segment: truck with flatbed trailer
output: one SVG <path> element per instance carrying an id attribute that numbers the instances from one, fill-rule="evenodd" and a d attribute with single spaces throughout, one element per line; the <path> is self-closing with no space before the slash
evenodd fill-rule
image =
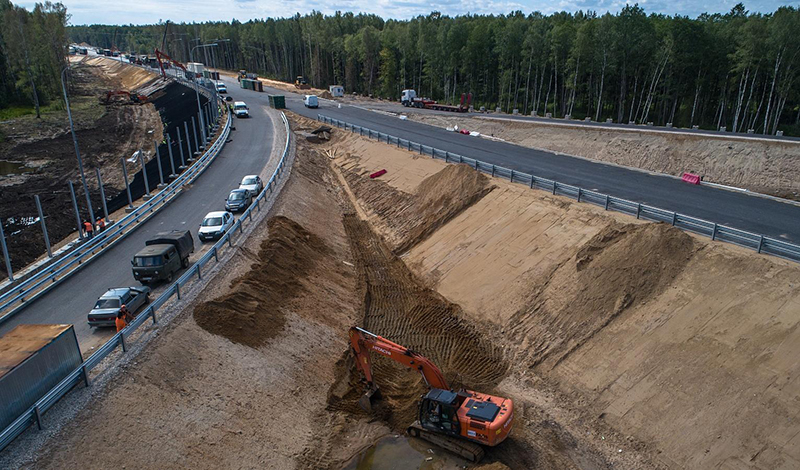
<path id="1" fill-rule="evenodd" d="M 411 89 L 402 90 L 401 99 L 401 104 L 406 107 L 412 107 L 420 109 L 427 109 L 443 111 L 464 113 L 469 111 L 472 99 L 472 93 L 462 93 L 460 103 L 459 105 L 451 105 L 441 104 L 434 100 L 418 97 L 415 90 Z"/>

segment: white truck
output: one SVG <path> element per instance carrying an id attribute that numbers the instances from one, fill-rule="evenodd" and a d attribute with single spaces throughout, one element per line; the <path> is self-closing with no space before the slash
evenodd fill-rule
<path id="1" fill-rule="evenodd" d="M 186 64 L 186 69 L 189 73 L 193 75 L 194 78 L 199 78 L 203 77 L 204 68 L 204 64 L 200 63 L 190 62 Z"/>
<path id="2" fill-rule="evenodd" d="M 236 101 L 233 108 L 234 114 L 237 118 L 249 118 L 249 109 L 244 101 Z"/>

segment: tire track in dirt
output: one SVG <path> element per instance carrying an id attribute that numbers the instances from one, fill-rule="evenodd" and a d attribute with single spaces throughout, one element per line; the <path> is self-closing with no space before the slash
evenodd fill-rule
<path id="1" fill-rule="evenodd" d="M 460 306 L 448 301 L 436 292 L 423 286 L 368 225 L 353 214 L 345 214 L 344 225 L 350 241 L 362 296 L 363 326 L 368 330 L 397 342 L 428 357 L 441 368 L 451 386 L 455 388 L 465 387 L 489 393 L 507 373 L 508 365 L 503 356 L 502 348 L 492 343 L 477 329 L 463 320 Z M 420 375 L 383 358 L 377 358 L 374 362 L 375 379 L 384 396 L 378 412 L 393 428 L 402 429 L 415 419 L 417 399 L 426 390 Z M 356 402 L 362 391 L 358 383 L 359 378 L 352 370 L 352 360 L 346 356 L 339 363 L 340 374 L 347 385 L 334 385 L 329 401 L 330 409 L 352 412 L 358 410 Z"/>

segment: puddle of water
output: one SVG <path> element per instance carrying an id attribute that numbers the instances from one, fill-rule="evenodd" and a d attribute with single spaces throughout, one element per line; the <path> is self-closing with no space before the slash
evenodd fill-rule
<path id="1" fill-rule="evenodd" d="M 14 175 L 31 172 L 34 168 L 25 166 L 25 164 L 20 162 L 15 162 L 0 160 L 0 176 L 10 175 Z"/>
<path id="2" fill-rule="evenodd" d="M 466 468 L 468 462 L 422 440 L 413 438 L 403 435 L 384 437 L 367 449 L 363 451 L 344 467 L 344 470 L 452 470 Z"/>

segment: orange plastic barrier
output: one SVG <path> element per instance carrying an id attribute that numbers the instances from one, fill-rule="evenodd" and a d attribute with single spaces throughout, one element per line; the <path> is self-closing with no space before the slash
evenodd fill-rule
<path id="1" fill-rule="evenodd" d="M 682 181 L 692 184 L 699 185 L 701 180 L 700 176 L 690 173 L 684 173 L 682 177 Z"/>
<path id="2" fill-rule="evenodd" d="M 381 176 L 387 172 L 387 170 L 383 169 L 369 175 L 369 177 L 373 179 L 378 177 Z"/>

